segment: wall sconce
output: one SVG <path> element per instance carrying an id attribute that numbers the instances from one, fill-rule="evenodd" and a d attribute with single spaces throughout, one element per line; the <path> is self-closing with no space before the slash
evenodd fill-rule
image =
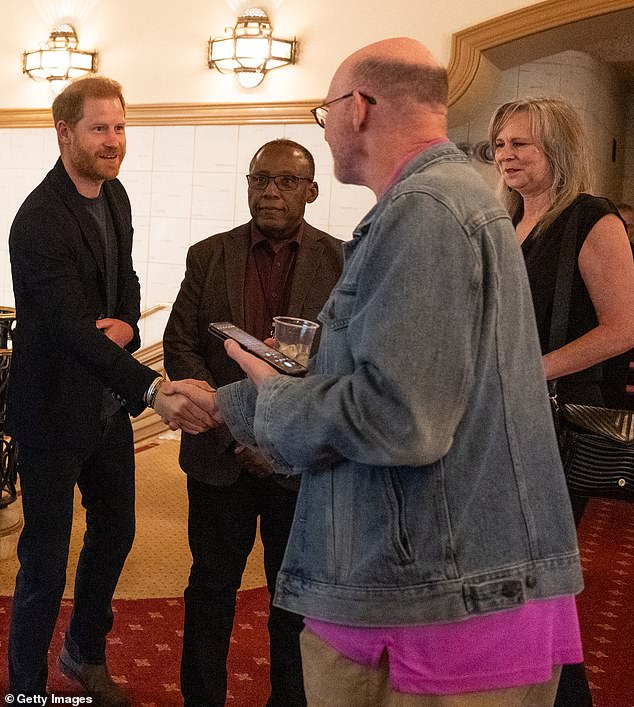
<path id="1" fill-rule="evenodd" d="M 238 18 L 235 27 L 225 28 L 225 36 L 209 40 L 209 68 L 215 68 L 222 74 L 235 73 L 239 84 L 244 88 L 251 88 L 260 84 L 268 70 L 295 63 L 296 41 L 273 38 L 271 24 L 266 13 L 259 8 L 252 8 L 244 11 Z"/>
<path id="2" fill-rule="evenodd" d="M 54 28 L 46 42 L 40 43 L 40 48 L 23 52 L 23 72 L 35 80 L 46 80 L 50 82 L 54 89 L 59 89 L 70 79 L 96 71 L 97 53 L 78 49 L 78 39 L 74 28 L 67 24 L 62 24 Z"/>

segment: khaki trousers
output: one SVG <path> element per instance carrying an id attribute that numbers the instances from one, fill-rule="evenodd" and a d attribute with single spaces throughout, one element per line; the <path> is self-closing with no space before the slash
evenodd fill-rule
<path id="1" fill-rule="evenodd" d="M 547 683 L 457 695 L 420 695 L 394 692 L 390 686 L 387 653 L 383 654 L 380 664 L 376 668 L 354 662 L 339 654 L 314 634 L 304 629 L 300 636 L 304 683 L 308 707 L 553 707 L 562 666 L 554 667 L 552 678 Z"/>

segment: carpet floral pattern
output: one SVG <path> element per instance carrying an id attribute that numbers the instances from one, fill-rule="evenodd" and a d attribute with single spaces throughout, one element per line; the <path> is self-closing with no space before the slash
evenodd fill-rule
<path id="1" fill-rule="evenodd" d="M 115 619 L 114 627 L 108 638 L 108 662 L 113 679 L 132 697 L 135 707 L 180 707 L 182 703 L 179 684 L 179 672 L 182 638 L 183 600 L 178 599 L 114 600 Z M 265 704 L 269 690 L 269 658 L 266 623 L 268 618 L 268 591 L 264 588 L 239 592 L 235 622 L 228 664 L 228 685 L 227 706 L 232 707 L 257 707 Z M 55 664 L 72 606 L 72 601 L 64 600 L 49 655 L 49 691 L 56 695 L 78 695 L 77 689 L 60 674 Z M 6 642 L 11 599 L 0 597 L 0 696 L 4 697 L 7 689 L 6 670 Z"/>
<path id="2" fill-rule="evenodd" d="M 634 645 L 634 504 L 597 500 L 593 500 L 589 505 L 580 528 L 580 548 L 584 573 L 585 587 L 577 602 L 579 611 L 587 673 L 595 707 L 634 707 L 633 649 Z"/>
<path id="3" fill-rule="evenodd" d="M 634 680 L 632 676 L 632 652 L 634 630 L 634 505 L 596 499 L 590 504 L 580 528 L 580 544 L 586 587 L 578 600 L 587 671 L 596 707 L 634 707 Z M 179 689 L 179 670 L 182 635 L 183 602 L 181 598 L 155 598 L 151 599 L 115 599 L 115 626 L 109 637 L 108 653 L 112 674 L 133 698 L 135 707 L 177 707 L 183 704 Z M 268 675 L 269 663 L 267 634 L 268 594 L 265 587 L 240 591 L 228 667 L 228 707 L 264 707 L 269 691 Z M 64 600 L 49 658 L 50 670 L 49 687 L 56 694 L 78 694 L 58 672 L 55 663 L 71 608 L 71 601 Z M 6 642 L 11 601 L 10 597 L 0 597 L 0 698 L 7 689 L 6 661 Z"/>

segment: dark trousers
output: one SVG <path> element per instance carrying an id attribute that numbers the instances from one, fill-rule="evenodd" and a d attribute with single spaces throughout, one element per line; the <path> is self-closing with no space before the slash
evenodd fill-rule
<path id="1" fill-rule="evenodd" d="M 73 512 L 74 486 L 78 484 L 86 514 L 87 527 L 75 577 L 73 612 L 68 630 L 69 642 L 75 658 L 92 663 L 104 662 L 106 636 L 112 627 L 111 600 L 134 536 L 134 454 L 132 430 L 128 414 L 121 410 L 104 421 L 102 437 L 95 449 L 42 449 L 19 441 L 19 470 L 25 524 L 18 545 L 19 569 L 13 601 L 8 651 L 10 691 L 14 693 L 44 694 L 47 680 L 47 654 L 64 590 Z"/>
<path id="2" fill-rule="evenodd" d="M 588 681 L 585 672 L 585 663 L 563 665 L 554 707 L 592 707 L 593 703 Z"/>
<path id="3" fill-rule="evenodd" d="M 563 665 L 554 707 L 592 707 L 592 698 L 585 670 L 585 663 Z M 559 396 L 562 402 L 566 402 L 590 405 L 603 406 L 604 402 L 599 385 L 591 383 L 584 383 L 572 384 L 560 381 L 558 385 Z M 588 499 L 570 493 L 570 498 L 576 527 L 578 527 L 588 503 Z"/>
<path id="4" fill-rule="evenodd" d="M 294 515 L 296 492 L 280 487 L 270 476 L 262 480 L 243 471 L 237 481 L 229 486 L 212 486 L 188 476 L 189 514 L 189 540 L 193 561 L 188 586 L 185 591 L 185 611 L 181 682 L 185 707 L 225 707 L 227 678 L 226 663 L 235 612 L 236 596 L 248 556 L 254 544 L 258 515 L 264 551 L 264 563 L 268 590 L 272 597 Z M 267 704 L 271 707 L 303 707 L 306 703 L 304 695 L 299 640 L 299 634 L 304 626 L 302 617 L 274 607 L 271 602 L 269 622 L 271 694 Z"/>
<path id="5" fill-rule="evenodd" d="M 563 665 L 559 683 L 554 707 L 592 707 L 593 703 L 584 663 Z M 590 499 L 570 494 L 575 526 L 578 527 Z"/>

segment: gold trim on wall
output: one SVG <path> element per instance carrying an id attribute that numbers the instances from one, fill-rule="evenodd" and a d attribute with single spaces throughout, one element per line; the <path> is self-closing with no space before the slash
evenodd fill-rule
<path id="1" fill-rule="evenodd" d="M 168 125 L 183 124 L 182 115 L 187 116 L 187 125 L 204 125 L 237 124 L 310 123 L 314 120 L 309 110 L 321 101 L 317 100 L 288 103 L 226 104 L 154 104 L 132 105 L 127 113 L 126 122 L 131 125 Z"/>
<path id="2" fill-rule="evenodd" d="M 129 104 L 126 108 L 126 123 L 130 126 L 165 125 L 207 125 L 312 123 L 313 119 L 309 110 L 321 101 L 315 100 L 289 103 L 227 104 Z M 53 123 L 50 109 L 1 109 L 0 114 L 0 128 L 29 128 L 52 127 Z"/>
<path id="3" fill-rule="evenodd" d="M 484 52 L 514 41 L 567 24 L 634 7 L 634 0 L 548 0 L 495 18 L 452 35 L 452 51 L 449 66 L 449 104 L 453 106 L 464 98 L 468 91 L 493 79 L 495 71 L 490 61 L 484 56 Z M 319 99 L 311 101 L 281 103 L 233 104 L 210 104 L 198 103 L 176 104 L 147 104 L 129 105 L 127 111 L 127 123 L 132 126 L 145 125 L 210 125 L 312 123 L 310 108 L 319 103 Z M 0 128 L 19 128 L 52 127 L 52 120 L 49 109 L 0 109 Z"/>
<path id="4" fill-rule="evenodd" d="M 452 35 L 452 52 L 448 68 L 450 89 L 449 94 L 450 105 L 455 103 L 464 96 L 476 79 L 485 62 L 483 52 L 529 36 L 575 22 L 634 7 L 634 0 L 547 0 L 547 1 L 518 10 L 471 27 Z"/>

